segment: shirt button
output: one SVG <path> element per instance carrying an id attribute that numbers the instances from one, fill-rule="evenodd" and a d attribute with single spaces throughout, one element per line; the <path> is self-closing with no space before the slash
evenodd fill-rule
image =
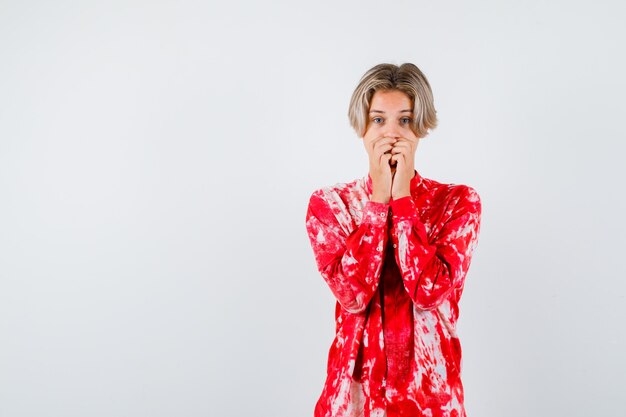
<path id="1" fill-rule="evenodd" d="M 380 217 L 384 217 L 387 215 L 385 213 L 381 212 L 380 215 Z"/>
<path id="2" fill-rule="evenodd" d="M 393 247 L 396 248 L 397 248 L 397 246 L 394 242 Z"/>

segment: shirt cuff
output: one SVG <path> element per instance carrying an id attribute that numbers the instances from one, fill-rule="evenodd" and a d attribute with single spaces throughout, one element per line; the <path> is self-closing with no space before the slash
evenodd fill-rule
<path id="1" fill-rule="evenodd" d="M 390 202 L 393 223 L 391 228 L 393 244 L 399 244 L 399 235 L 407 231 L 406 225 L 408 224 L 424 246 L 429 244 L 427 231 L 425 226 L 420 219 L 417 213 L 417 208 L 415 203 L 411 196 L 407 196 Z"/>
<path id="2" fill-rule="evenodd" d="M 391 201 L 390 204 L 391 210 L 394 222 L 404 220 L 412 220 L 412 221 L 417 219 L 417 209 L 414 201 L 411 196 L 407 196 Z"/>
<path id="3" fill-rule="evenodd" d="M 389 211 L 389 204 L 379 202 L 375 202 L 370 200 L 366 204 L 364 208 L 363 213 L 362 222 L 371 224 L 375 226 L 385 226 L 387 222 Z"/>

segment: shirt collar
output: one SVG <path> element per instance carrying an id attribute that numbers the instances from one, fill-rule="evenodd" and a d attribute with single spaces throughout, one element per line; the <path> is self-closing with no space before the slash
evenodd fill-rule
<path id="1" fill-rule="evenodd" d="M 410 182 L 410 186 L 411 194 L 415 194 L 414 193 L 422 183 L 423 182 L 423 178 L 419 173 L 418 171 L 414 169 L 414 175 Z M 372 191 L 372 180 L 370 174 L 368 173 L 365 181 L 367 190 L 370 195 Z"/>

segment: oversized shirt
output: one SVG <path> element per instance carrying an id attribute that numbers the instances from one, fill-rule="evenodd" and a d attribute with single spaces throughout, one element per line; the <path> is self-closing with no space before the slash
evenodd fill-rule
<path id="1" fill-rule="evenodd" d="M 459 312 L 458 305 L 480 228 L 481 204 L 477 191 L 468 185 L 442 183 L 423 177 L 415 170 L 410 183 L 410 195 L 385 203 L 371 201 L 372 181 L 371 176 L 315 190 L 311 195 L 306 216 L 306 226 L 319 271 L 335 297 L 335 336 L 328 354 L 326 382 L 315 407 L 314 417 L 392 417 L 396 416 L 465 417 L 464 394 L 461 378 L 461 346 L 455 330 Z"/>

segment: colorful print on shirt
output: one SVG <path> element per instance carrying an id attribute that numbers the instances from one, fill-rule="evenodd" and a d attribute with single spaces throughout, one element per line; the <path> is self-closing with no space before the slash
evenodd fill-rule
<path id="1" fill-rule="evenodd" d="M 461 379 L 461 346 L 455 330 L 459 312 L 458 305 L 480 230 L 481 206 L 479 195 L 472 187 L 458 184 L 445 184 L 423 177 L 415 170 L 411 183 L 411 194 L 385 204 L 371 201 L 372 181 L 370 175 L 354 181 L 318 189 L 311 194 L 306 217 L 306 227 L 318 269 L 337 301 L 335 309 L 336 334 L 328 354 L 327 377 L 315 409 L 315 417 L 389 417 L 398 416 L 465 417 L 464 394 Z"/>

